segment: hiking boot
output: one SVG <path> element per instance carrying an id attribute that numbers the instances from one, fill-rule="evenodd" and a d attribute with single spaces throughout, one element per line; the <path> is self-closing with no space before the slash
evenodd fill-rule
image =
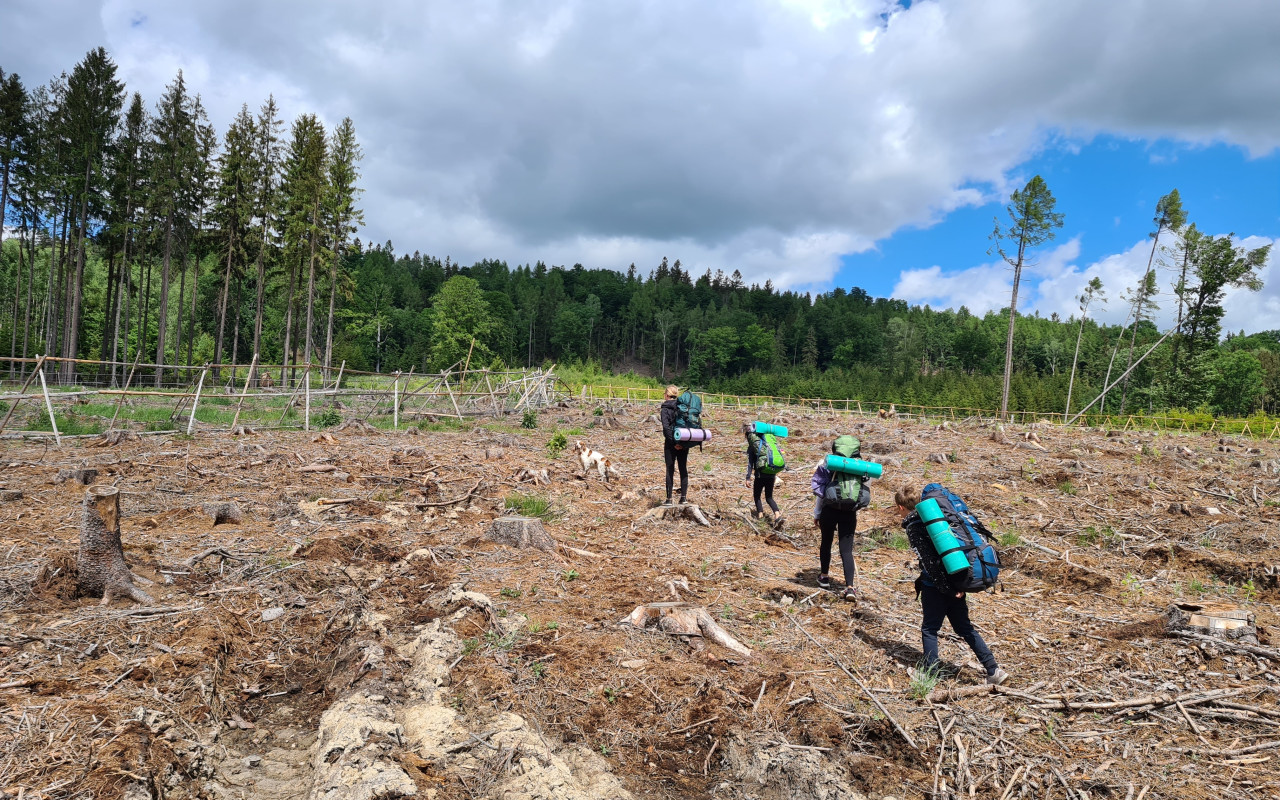
<path id="1" fill-rule="evenodd" d="M 785 522 L 785 517 L 782 515 L 776 515 L 773 521 L 772 527 L 776 530 L 780 531 L 784 528 Z"/>
<path id="2" fill-rule="evenodd" d="M 685 496 L 681 496 L 678 501 L 679 506 L 680 505 L 686 505 L 687 503 L 687 499 Z"/>
<path id="3" fill-rule="evenodd" d="M 759 510 L 752 510 L 752 515 L 753 519 L 760 520 L 763 516 L 763 512 Z"/>
<path id="4" fill-rule="evenodd" d="M 986 680 L 986 684 L 996 686 L 1003 685 L 1010 677 L 1009 673 L 998 667 L 993 672 L 987 675 Z"/>
<path id="5" fill-rule="evenodd" d="M 841 599 L 848 602 L 857 602 L 858 597 L 858 593 L 855 587 L 851 586 L 846 586 L 841 595 Z"/>
<path id="6" fill-rule="evenodd" d="M 817 580 L 817 584 L 819 588 L 826 589 L 831 589 L 831 582 L 829 576 L 819 576 Z"/>

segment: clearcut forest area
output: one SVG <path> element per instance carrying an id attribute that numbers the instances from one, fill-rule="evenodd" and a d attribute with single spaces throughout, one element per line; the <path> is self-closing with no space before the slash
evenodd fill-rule
<path id="1" fill-rule="evenodd" d="M 739 418 L 707 408 L 713 441 L 690 456 L 691 496 L 709 525 L 652 511 L 662 499 L 661 433 L 651 406 L 565 404 L 541 412 L 537 429 L 480 417 L 452 430 L 286 432 L 188 437 L 164 434 L 96 448 L 97 440 L 4 442 L 0 493 L 0 790 L 6 798 L 459 798 L 1227 798 L 1280 797 L 1275 758 L 1280 754 L 1280 648 L 1275 640 L 1280 567 L 1280 447 L 1272 441 L 967 422 L 934 424 L 791 410 L 776 419 L 792 427 L 778 496 L 787 520 L 778 533 L 750 519 Z M 959 674 L 933 688 L 911 680 L 920 655 L 914 562 L 891 508 L 892 486 L 931 480 L 949 485 L 998 533 L 1005 566 L 1000 591 L 971 598 L 974 617 L 1012 680 L 991 692 L 966 647 L 944 627 L 942 650 Z M 817 535 L 810 522 L 809 474 L 837 432 L 855 433 L 885 469 L 857 537 L 861 598 L 855 605 L 817 588 Z M 87 483 L 118 488 L 124 555 L 153 603 L 78 595 L 76 570 Z M 734 642 L 626 622 L 641 604 L 689 602 Z M 1194 624 L 1196 611 L 1238 611 L 1257 636 L 1212 636 Z M 571 449 L 578 439 L 612 457 L 622 472 L 609 483 L 582 473 Z M 511 510 L 542 518 L 546 536 L 494 537 L 491 523 Z M 563 432 L 569 448 L 549 453 L 554 433 Z"/>

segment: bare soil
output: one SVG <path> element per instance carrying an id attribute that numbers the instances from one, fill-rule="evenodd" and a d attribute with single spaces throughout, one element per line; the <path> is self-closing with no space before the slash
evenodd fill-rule
<path id="1" fill-rule="evenodd" d="M 233 437 L 149 437 L 106 448 L 7 441 L 0 448 L 0 487 L 24 494 L 0 505 L 0 788 L 3 797 L 305 797 L 326 755 L 315 748 L 322 713 L 353 692 L 366 691 L 403 722 L 415 635 L 444 628 L 461 643 L 440 684 L 440 701 L 476 741 L 427 753 L 396 733 L 376 745 L 424 798 L 495 797 L 502 776 L 529 769 L 518 747 L 480 742 L 517 714 L 551 753 L 590 753 L 636 797 L 979 797 L 1280 797 L 1280 658 L 1168 634 L 1161 616 L 1173 602 L 1210 602 L 1252 610 L 1262 653 L 1280 646 L 1280 481 L 1262 466 L 1280 455 L 1271 442 L 1034 427 L 1044 450 L 1026 448 L 1011 426 L 1008 445 L 990 441 L 991 429 L 970 421 L 943 431 L 922 423 L 806 413 L 789 416 L 788 463 L 776 495 L 786 518 L 778 533 L 751 517 L 737 417 L 711 413 L 714 440 L 690 455 L 691 495 L 713 526 L 642 516 L 662 498 L 661 437 L 647 407 L 621 408 L 608 425 L 588 407 L 546 410 L 536 431 L 488 420 L 466 433 L 342 432 L 320 442 L 303 433 L 263 433 L 248 451 Z M 1011 679 L 1006 691 L 932 703 L 909 675 L 920 656 L 914 561 L 891 510 L 893 485 L 947 484 L 1004 538 L 1002 588 L 970 598 L 971 613 Z M 892 460 L 859 521 L 857 604 L 820 589 L 808 476 L 836 433 L 851 432 Z M 77 596 L 75 577 L 82 484 L 56 481 L 59 470 L 89 468 L 122 490 L 123 541 L 134 572 L 156 581 L 153 607 Z M 700 640 L 619 624 L 637 605 L 679 599 L 698 603 L 754 654 L 749 658 Z M 563 547 L 552 553 L 485 542 L 484 528 L 521 494 L 550 500 L 546 531 Z M 615 459 L 621 479 L 583 478 L 571 451 L 551 459 L 545 445 L 556 428 Z M 962 641 L 944 632 L 942 649 L 954 672 L 941 688 L 977 687 L 983 675 Z M 235 501 L 242 521 L 214 526 L 203 504 Z M 546 469 L 550 485 L 515 482 L 518 471 Z M 1130 707 L 1096 708 L 1149 695 L 1173 698 Z"/>

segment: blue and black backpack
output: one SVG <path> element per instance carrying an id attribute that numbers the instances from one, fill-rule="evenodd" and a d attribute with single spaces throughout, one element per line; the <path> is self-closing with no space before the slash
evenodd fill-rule
<path id="1" fill-rule="evenodd" d="M 936 556 L 931 545 L 915 548 L 921 557 L 922 566 L 936 585 L 957 592 L 980 592 L 994 587 L 998 581 L 1001 564 L 998 553 L 991 543 L 993 537 L 990 531 L 976 518 L 962 499 L 938 483 L 930 483 L 923 488 L 921 500 L 933 499 L 937 502 L 970 564 L 970 569 L 950 576 L 942 569 L 940 557 L 930 558 L 925 556 Z M 923 542 L 929 542 L 927 534 Z"/>

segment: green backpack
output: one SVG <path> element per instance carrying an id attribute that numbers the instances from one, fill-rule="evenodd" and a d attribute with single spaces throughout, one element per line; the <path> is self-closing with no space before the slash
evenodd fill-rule
<path id="1" fill-rule="evenodd" d="M 778 439 L 773 433 L 757 434 L 753 432 L 748 438 L 756 453 L 755 468 L 757 472 L 767 475 L 774 475 L 784 470 L 785 466 L 785 459 Z"/>
<path id="2" fill-rule="evenodd" d="M 843 510 L 855 510 L 869 506 L 869 491 L 867 498 L 862 497 L 865 490 L 864 481 L 859 477 L 850 473 L 830 472 L 831 478 L 823 493 L 823 506 Z M 835 439 L 832 449 L 834 454 L 848 458 L 860 458 L 860 441 L 855 437 L 843 434 Z"/>

